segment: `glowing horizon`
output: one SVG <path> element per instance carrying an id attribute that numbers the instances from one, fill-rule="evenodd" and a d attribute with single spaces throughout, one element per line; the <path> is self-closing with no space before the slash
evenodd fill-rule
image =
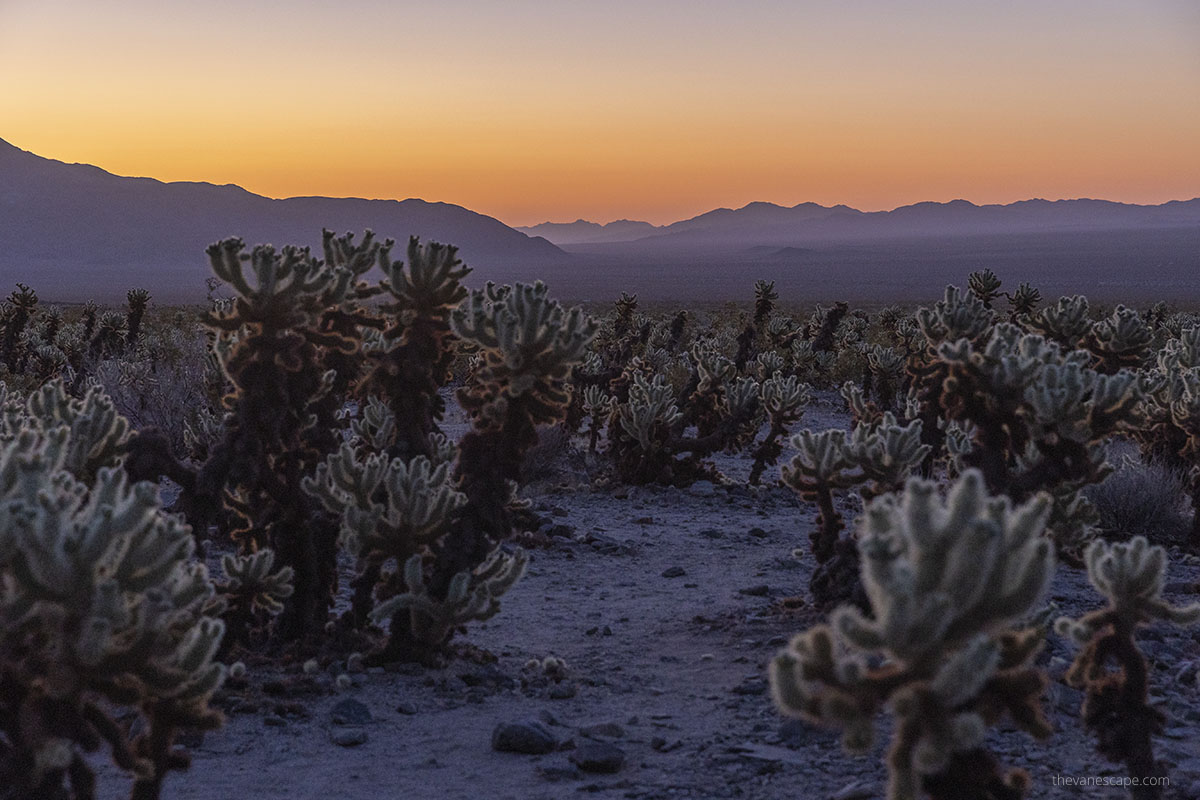
<path id="1" fill-rule="evenodd" d="M 1087 197 L 1145 204 L 1200 196 L 1200 5 L 1183 0 L 1018 2 L 980 7 L 946 0 L 832 2 L 650 3 L 506 2 L 389 3 L 379 0 L 188 4 L 180 2 L 97 4 L 76 0 L 0 0 L 0 94 L 0 138 L 45 157 L 93 164 L 116 174 L 236 184 L 272 198 L 313 194 L 452 202 L 519 226 L 551 221 L 639 219 L 659 224 L 753 202 L 845 204 L 867 211 L 962 198 L 980 204 Z"/>

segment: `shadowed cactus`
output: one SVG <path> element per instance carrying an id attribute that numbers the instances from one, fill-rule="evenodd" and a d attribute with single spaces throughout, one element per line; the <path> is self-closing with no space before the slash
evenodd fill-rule
<path id="1" fill-rule="evenodd" d="M 919 383 L 920 418 L 938 423 L 942 446 L 947 422 L 958 423 L 960 432 L 970 431 L 971 440 L 956 440 L 953 456 L 960 466 L 980 468 L 991 491 L 1004 493 L 1019 502 L 1042 490 L 1054 497 L 1054 509 L 1049 527 L 1063 555 L 1076 559 L 1092 533 L 1096 515 L 1080 491 L 1086 485 L 1101 481 L 1111 470 L 1105 459 L 1104 443 L 1113 435 L 1135 430 L 1142 415 L 1142 396 L 1137 375 L 1125 369 L 1110 375 L 1091 369 L 1092 356 L 1084 350 L 1065 350 L 1057 343 L 1008 323 L 999 323 L 973 339 L 947 340 L 930 349 L 915 376 Z M 930 325 L 928 330 L 938 335 L 946 326 Z"/>
<path id="2" fill-rule="evenodd" d="M 1081 295 L 1063 297 L 1054 305 L 1037 310 L 1019 320 L 1026 328 L 1068 349 L 1075 349 L 1081 345 L 1092 327 L 1092 323 L 1088 315 L 1090 310 L 1087 298 Z"/>
<path id="3" fill-rule="evenodd" d="M 293 571 L 289 566 L 274 570 L 275 553 L 268 548 L 246 555 L 226 554 L 221 557 L 221 566 L 224 578 L 214 582 L 220 602 L 210 613 L 218 613 L 226 625 L 226 634 L 222 644 L 222 653 L 226 653 L 236 644 L 248 644 L 253 633 L 265 629 L 267 621 L 284 610 L 284 604 L 294 591 L 292 584 Z"/>
<path id="4" fill-rule="evenodd" d="M 190 760 L 173 742 L 179 729 L 211 729 L 222 723 L 220 714 L 208 708 L 208 700 L 223 679 L 223 668 L 213 660 L 223 634 L 222 622 L 208 615 L 215 598 L 203 566 L 192 562 L 191 531 L 176 518 L 162 514 L 154 485 L 130 485 L 119 467 L 100 467 L 91 483 L 80 482 L 65 468 L 73 437 L 68 426 L 23 429 L 0 446 L 0 604 L 0 796 L 28 798 L 93 798 L 95 779 L 84 755 L 107 746 L 117 766 L 133 775 L 132 800 L 155 800 L 169 771 L 186 769 Z M 122 708 L 138 714 L 144 724 L 136 736 L 112 717 Z"/>
<path id="5" fill-rule="evenodd" d="M 1134 434 L 1146 457 L 1163 459 L 1166 463 L 1187 473 L 1193 513 L 1191 544 L 1200 546 L 1200 327 L 1188 327 L 1181 330 L 1179 336 L 1168 340 L 1157 355 L 1155 367 L 1139 373 L 1139 387 L 1142 393 L 1144 416 L 1142 424 Z"/>
<path id="6" fill-rule="evenodd" d="M 852 537 L 841 537 L 845 524 L 835 505 L 834 491 L 857 490 L 864 498 L 870 499 L 898 488 L 927 454 L 928 446 L 921 443 L 921 422 L 915 419 L 902 426 L 889 411 L 877 423 L 861 423 L 850 433 L 836 428 L 815 433 L 806 429 L 793 437 L 792 444 L 798 453 L 782 470 L 783 481 L 806 500 L 816 503 L 818 510 L 816 525 L 810 536 L 812 551 L 818 563 L 810 579 L 810 588 L 818 605 L 824 607 L 846 600 L 864 601 L 858 581 L 858 549 Z"/>
<path id="7" fill-rule="evenodd" d="M 112 401 L 99 386 L 91 385 L 82 398 L 70 397 L 61 378 L 47 383 L 29 395 L 23 412 L 16 421 L 18 426 L 46 430 L 65 425 L 70 432 L 62 467 L 83 483 L 88 484 L 93 481 L 101 468 L 114 466 L 119 462 L 130 435 L 129 422 L 118 413 Z"/>
<path id="8" fill-rule="evenodd" d="M 467 497 L 455 488 L 450 459 L 435 464 L 426 456 L 417 456 L 407 461 L 397 458 L 389 460 L 384 454 L 361 455 L 349 444 L 344 444 L 339 451 L 318 467 L 314 477 L 304 482 L 305 490 L 320 500 L 329 511 L 340 515 L 342 543 L 349 552 L 359 558 L 361 573 L 354 581 L 353 611 L 358 625 L 364 624 L 376 602 L 393 596 L 402 590 L 394 573 L 381 583 L 384 568 L 390 561 L 398 569 L 416 555 L 422 554 L 450 530 Z"/>
<path id="9" fill-rule="evenodd" d="M 1009 321 L 1015 323 L 1019 317 L 1033 314 L 1041 300 L 1041 295 L 1039 290 L 1027 283 L 1021 283 L 1014 293 L 1005 293 L 1005 297 L 1009 301 L 1010 307 Z"/>
<path id="10" fill-rule="evenodd" d="M 437 644 L 447 641 L 457 629 L 470 622 L 491 619 L 500 609 L 499 597 L 506 593 L 524 574 L 528 561 L 528 555 L 518 548 L 512 555 L 496 549 L 483 563 L 473 570 L 455 573 L 443 597 L 432 595 L 425 581 L 425 568 L 421 555 L 414 555 L 405 563 L 404 576 L 406 591 L 381 602 L 370 614 L 379 622 L 391 617 L 393 627 L 398 614 L 409 614 L 411 635 L 418 641 Z"/>
<path id="11" fill-rule="evenodd" d="M 457 256 L 457 248 L 436 243 L 422 244 L 413 236 L 407 247 L 407 262 L 390 258 L 390 239 L 376 254 L 384 275 L 381 289 L 390 301 L 380 306 L 389 321 L 382 329 L 375 344 L 367 349 L 368 372 L 358 387 L 360 397 L 378 396 L 391 410 L 396 430 L 388 450 L 390 455 L 408 458 L 417 455 L 431 455 L 427 448 L 444 412 L 444 403 L 438 392 L 447 382 L 454 353 L 450 345 L 453 336 L 450 325 L 451 315 L 468 293 L 462 281 L 471 271 Z"/>
<path id="12" fill-rule="evenodd" d="M 1145 538 L 1139 536 L 1126 543 L 1092 542 L 1085 555 L 1089 579 L 1096 590 L 1108 600 L 1108 607 L 1089 613 L 1077 620 L 1064 617 L 1057 621 L 1056 630 L 1082 648 L 1066 675 L 1067 682 L 1086 691 L 1082 711 L 1084 724 L 1097 735 L 1097 750 L 1112 762 L 1123 762 L 1134 778 L 1162 777 L 1166 771 L 1154 758 L 1152 736 L 1162 733 L 1165 716 L 1148 702 L 1148 666 L 1135 641 L 1136 628 L 1158 620 L 1186 626 L 1200 622 L 1200 602 L 1186 607 L 1172 607 L 1161 598 L 1166 570 L 1166 554 L 1162 547 L 1150 546 Z M 1144 781 L 1130 787 L 1135 800 L 1153 800 L 1162 796 L 1161 786 Z"/>
<path id="13" fill-rule="evenodd" d="M 829 621 L 798 636 L 771 664 L 771 682 L 777 705 L 786 714 L 842 729 L 844 746 L 853 754 L 870 751 L 875 737 L 875 717 L 887 706 L 897 719 L 887 760 L 889 800 L 984 800 L 1022 798 L 1029 781 L 1024 772 L 1004 770 L 983 744 L 986 731 L 1006 712 L 1020 728 L 1041 739 L 1051 732 L 1038 704 L 1045 677 L 1029 664 L 1043 637 L 1043 629 L 1013 630 L 1035 607 L 1048 586 L 1054 567 L 1054 553 L 1042 532 L 1049 506 L 1044 497 L 1014 508 L 1006 498 L 990 498 L 978 471 L 967 471 L 941 499 L 933 483 L 911 478 L 902 494 L 878 498 L 866 510 L 861 531 L 862 580 L 869 603 L 869 617 L 851 605 L 834 610 Z"/>
<path id="14" fill-rule="evenodd" d="M 126 347 L 133 347 L 139 342 L 141 327 L 151 296 L 146 289 L 132 289 L 127 292 L 127 309 L 125 321 L 126 335 Z"/>
<path id="15" fill-rule="evenodd" d="M 993 301 L 1001 295 L 1000 290 L 1002 283 L 992 270 L 986 269 L 970 273 L 968 280 L 968 287 L 970 291 L 986 308 L 991 309 Z"/>
<path id="16" fill-rule="evenodd" d="M 772 377 L 765 378 L 761 384 L 760 393 L 761 406 L 769 424 L 768 432 L 753 451 L 754 460 L 749 479 L 751 485 L 758 485 L 767 466 L 774 466 L 782 452 L 782 438 L 787 433 L 789 426 L 799 421 L 804 412 L 804 408 L 811 400 L 810 387 L 793 376 L 785 377 L 776 370 Z"/>
<path id="17" fill-rule="evenodd" d="M 1094 323 L 1086 343 L 1087 348 L 1095 358 L 1095 368 L 1100 372 L 1111 374 L 1123 368 L 1134 369 L 1143 365 L 1151 353 L 1154 343 L 1154 332 L 1135 310 L 1119 305 L 1112 314 Z"/>

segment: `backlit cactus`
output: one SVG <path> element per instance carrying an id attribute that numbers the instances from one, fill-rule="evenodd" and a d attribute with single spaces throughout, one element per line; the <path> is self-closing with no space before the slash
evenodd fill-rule
<path id="1" fill-rule="evenodd" d="M 129 483 L 120 467 L 100 467 L 91 482 L 81 482 L 66 467 L 73 448 L 71 428 L 44 419 L 45 428 L 28 427 L 0 444 L 0 642 L 0 787 L 11 796 L 92 798 L 95 780 L 85 755 L 106 746 L 117 765 L 133 776 L 133 800 L 157 799 L 168 771 L 187 769 L 188 756 L 173 743 L 179 729 L 214 729 L 222 716 L 207 705 L 222 680 L 225 671 L 213 659 L 222 638 L 223 623 L 209 615 L 215 596 L 203 566 L 192 561 L 192 532 L 176 518 L 162 513 L 154 485 Z M 125 708 L 142 717 L 142 732 L 134 735 L 111 714 Z"/>
<path id="2" fill-rule="evenodd" d="M 1163 767 L 1154 758 L 1152 736 L 1162 733 L 1166 717 L 1148 701 L 1148 666 L 1135 641 L 1136 628 L 1158 620 L 1186 626 L 1200 622 L 1200 602 L 1186 607 L 1173 607 L 1161 598 L 1167 565 L 1165 551 L 1139 536 L 1126 543 L 1092 542 L 1085 555 L 1089 579 L 1096 590 L 1109 601 L 1106 608 L 1091 612 L 1078 619 L 1059 618 L 1055 629 L 1081 648 L 1066 676 L 1067 682 L 1086 691 L 1082 712 L 1084 724 L 1096 734 L 1098 751 L 1111 761 L 1125 763 L 1132 777 L 1143 779 L 1164 775 Z M 1162 796 L 1160 785 L 1142 779 L 1132 786 L 1132 795 L 1139 800 L 1152 800 Z"/>
<path id="3" fill-rule="evenodd" d="M 786 714 L 840 728 L 849 752 L 868 752 L 875 738 L 875 717 L 887 707 L 897 719 L 888 756 L 888 800 L 988 798 L 1020 798 L 1029 783 L 1023 772 L 1004 770 L 983 743 L 987 729 L 1007 713 L 1020 728 L 1041 739 L 1051 732 L 1038 704 L 1045 678 L 1029 664 L 1045 633 L 1039 629 L 1013 629 L 1034 609 L 1048 586 L 1054 567 L 1054 552 L 1042 533 L 1049 505 L 1043 497 L 1015 507 L 1005 498 L 990 497 L 977 470 L 964 473 L 943 500 L 932 483 L 912 478 L 901 495 L 879 497 L 868 508 L 861 528 L 862 580 L 870 606 L 869 616 L 851 605 L 835 609 L 828 625 L 820 625 L 796 637 L 771 665 L 771 682 L 777 705 Z"/>

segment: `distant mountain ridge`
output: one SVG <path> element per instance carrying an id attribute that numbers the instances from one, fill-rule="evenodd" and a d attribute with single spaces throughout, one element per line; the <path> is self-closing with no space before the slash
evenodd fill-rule
<path id="1" fill-rule="evenodd" d="M 1092 230 L 1102 231 L 1200 226 L 1200 198 L 1153 205 L 1141 205 L 1091 199 L 1056 200 L 1032 199 L 1006 204 L 977 205 L 965 200 L 914 203 L 888 211 L 866 212 L 844 205 L 825 206 L 808 202 L 789 207 L 758 201 L 737 209 L 721 208 L 664 226 L 629 229 L 644 234 L 624 241 L 610 237 L 585 239 L 581 233 L 602 227 L 583 220 L 566 224 L 547 223 L 522 230 L 534 231 L 560 246 L 606 243 L 605 252 L 629 243 L 655 251 L 714 245 L 737 249 L 765 246 L 791 247 L 816 241 L 843 242 L 860 239 L 900 238 Z"/>
<path id="2" fill-rule="evenodd" d="M 145 287 L 164 302 L 202 299 L 205 279 L 210 273 L 203 250 L 210 243 L 233 235 L 243 236 L 249 246 L 258 243 L 319 245 L 322 226 L 342 232 L 372 229 L 403 244 L 410 234 L 459 246 L 461 258 L 476 269 L 475 282 L 526 277 L 526 271 L 569 261 L 569 257 L 549 241 L 520 233 L 495 219 L 456 205 L 413 199 L 399 201 L 312 197 L 270 199 L 236 186 L 116 176 L 92 165 L 66 163 L 37 156 L 0 139 L 0 290 L 5 292 L 18 281 L 30 283 L 45 296 L 63 296 L 66 287 L 72 299 L 113 300 L 133 286 Z"/>
<path id="3" fill-rule="evenodd" d="M 147 287 L 159 302 L 191 302 L 202 299 L 209 270 L 203 249 L 214 241 L 238 234 L 248 243 L 319 245 L 321 227 L 359 232 L 368 227 L 403 244 L 410 235 L 457 245 L 464 260 L 476 270 L 469 283 L 546 280 L 557 298 L 609 301 L 622 290 L 677 302 L 741 298 L 757 277 L 777 281 L 779 292 L 819 299 L 926 298 L 978 268 L 993 268 L 1007 281 L 1033 281 L 1048 297 L 1052 291 L 1098 293 L 1125 303 L 1136 297 L 1200 299 L 1200 199 L 1141 205 L 1090 199 L 1021 201 L 1004 205 L 977 205 L 964 200 L 916 203 L 888 211 L 866 212 L 843 205 L 751 203 L 738 209 L 721 208 L 661 227 L 642 221 L 548 223 L 519 229 L 457 205 L 424 201 L 305 197 L 274 200 L 235 186 L 120 177 L 93 166 L 45 159 L 0 140 L 0 297 L 19 281 L 31 284 L 46 300 L 119 302 L 128 288 Z"/>
<path id="4" fill-rule="evenodd" d="M 580 219 L 570 223 L 544 222 L 534 226 L 516 227 L 517 230 L 532 236 L 540 236 L 556 244 L 575 244 L 634 240 L 653 234 L 662 229 L 647 222 L 623 219 L 604 224 L 600 224 Z"/>

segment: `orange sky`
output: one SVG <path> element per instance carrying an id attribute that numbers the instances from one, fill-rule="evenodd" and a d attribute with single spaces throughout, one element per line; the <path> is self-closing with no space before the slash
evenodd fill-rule
<path id="1" fill-rule="evenodd" d="M 1155 203 L 1200 195 L 1200 4 L 1190 0 L 1076 0 L 979 3 L 944 0 L 577 2 L 450 0 L 443 2 L 257 2 L 88 2 L 84 0 L 0 0 L 0 138 L 48 157 L 96 164 L 119 174 L 237 184 L 266 195 L 413 197 L 457 203 L 513 223 L 630 217 L 660 223 L 752 201 L 843 203 L 870 210 L 923 200 L 969 199 L 978 202 L 1086 196 Z"/>

